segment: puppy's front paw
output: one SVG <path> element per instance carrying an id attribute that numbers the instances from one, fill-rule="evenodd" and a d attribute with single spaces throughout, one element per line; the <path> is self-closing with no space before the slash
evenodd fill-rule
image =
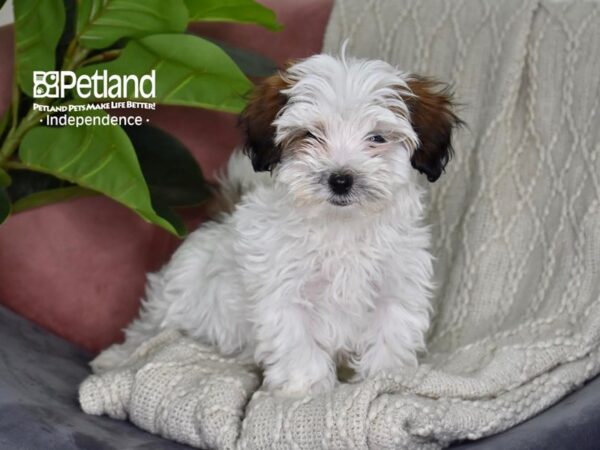
<path id="1" fill-rule="evenodd" d="M 335 368 L 331 359 L 323 359 L 320 364 L 315 364 L 304 366 L 293 367 L 293 370 L 282 370 L 282 366 L 276 365 L 270 366 L 265 372 L 264 385 L 264 389 L 278 396 L 285 397 L 301 397 L 321 394 L 332 390 L 338 382 L 335 373 Z"/>
<path id="2" fill-rule="evenodd" d="M 309 380 L 296 378 L 277 386 L 267 385 L 264 388 L 274 395 L 279 397 L 294 398 L 299 398 L 307 396 L 312 396 L 326 393 L 334 389 L 338 382 L 334 377 L 327 377 L 311 381 Z"/>
<path id="3" fill-rule="evenodd" d="M 386 345 L 371 347 L 353 366 L 356 372 L 350 382 L 359 382 L 371 377 L 381 372 L 398 370 L 404 368 L 417 366 L 417 359 L 415 351 L 406 350 L 401 352 L 396 349 L 393 350 Z"/>

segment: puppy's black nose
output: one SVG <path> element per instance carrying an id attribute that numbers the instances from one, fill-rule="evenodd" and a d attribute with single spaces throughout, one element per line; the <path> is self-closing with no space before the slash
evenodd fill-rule
<path id="1" fill-rule="evenodd" d="M 342 195 L 346 194 L 351 190 L 353 183 L 353 175 L 346 173 L 341 173 L 332 173 L 329 178 L 328 182 L 332 192 L 338 195 Z"/>

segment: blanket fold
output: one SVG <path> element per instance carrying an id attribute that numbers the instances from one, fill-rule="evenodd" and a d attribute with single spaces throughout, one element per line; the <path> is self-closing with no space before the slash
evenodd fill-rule
<path id="1" fill-rule="evenodd" d="M 146 343 L 120 371 L 90 377 L 81 387 L 81 405 L 86 412 L 130 419 L 140 427 L 195 446 L 213 448 L 438 449 L 458 440 L 480 438 L 506 429 L 538 413 L 600 372 L 600 157 L 600 52 L 600 3 L 596 1 L 522 0 L 338 0 L 334 7 L 325 40 L 325 52 L 338 53 L 344 40 L 349 38 L 348 53 L 353 56 L 384 59 L 406 71 L 432 76 L 451 82 L 461 106 L 460 116 L 469 125 L 455 136 L 456 155 L 439 181 L 431 186 L 430 221 L 434 227 L 434 249 L 439 289 L 436 296 L 436 315 L 428 342 L 428 351 L 418 369 L 385 373 L 360 384 L 342 385 L 330 394 L 313 398 L 283 399 L 258 391 L 259 376 L 250 369 L 176 333 L 167 332 Z"/>

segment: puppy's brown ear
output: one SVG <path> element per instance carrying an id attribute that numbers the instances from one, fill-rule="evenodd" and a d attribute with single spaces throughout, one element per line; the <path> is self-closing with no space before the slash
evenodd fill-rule
<path id="1" fill-rule="evenodd" d="M 451 140 L 453 129 L 463 123 L 453 112 L 454 108 L 453 96 L 448 87 L 443 84 L 427 78 L 416 76 L 411 76 L 407 83 L 414 96 L 405 98 L 410 113 L 411 123 L 420 140 L 420 144 L 413 154 L 411 160 L 412 166 L 420 172 L 426 174 L 428 181 L 433 182 L 439 178 L 446 165 L 453 155 L 453 150 Z"/>
<path id="2" fill-rule="evenodd" d="M 244 151 L 250 158 L 255 171 L 271 171 L 281 158 L 281 149 L 274 143 L 275 128 L 272 124 L 281 108 L 286 104 L 287 97 L 280 92 L 290 86 L 282 77 L 281 73 L 277 73 L 261 82 L 254 90 L 246 107 L 240 116 L 240 125 L 245 136 Z"/>

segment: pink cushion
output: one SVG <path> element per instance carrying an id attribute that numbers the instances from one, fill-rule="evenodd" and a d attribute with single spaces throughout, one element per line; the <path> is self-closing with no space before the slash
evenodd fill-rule
<path id="1" fill-rule="evenodd" d="M 99 197 L 74 200 L 13 215 L 0 229 L 0 303 L 58 334 L 95 352 L 122 338 L 121 329 L 135 316 L 143 290 L 146 272 L 155 270 L 163 264 L 178 244 L 177 239 L 138 218 L 135 214 L 109 199 Z M 193 30 L 203 35 L 217 38 L 270 57 L 280 64 L 291 58 L 301 58 L 320 51 L 332 0 L 263 0 L 264 4 L 274 9 L 285 28 L 281 33 L 272 33 L 254 26 L 229 24 L 210 24 L 194 25 Z M 225 161 L 240 138 L 235 128 L 236 116 L 182 107 L 162 107 L 150 116 L 151 122 L 171 132 L 190 148 L 207 176 L 211 176 Z M 0 69 L 0 111 L 4 111 L 9 100 L 11 64 L 2 63 Z M 0 61 L 12 61 L 12 28 L 0 29 Z M 201 210 L 188 216 L 188 223 L 197 224 L 202 216 Z"/>

